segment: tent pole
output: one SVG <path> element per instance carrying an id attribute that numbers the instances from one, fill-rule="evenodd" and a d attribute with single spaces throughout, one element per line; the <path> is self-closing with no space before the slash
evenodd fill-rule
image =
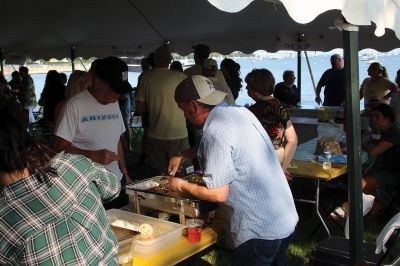
<path id="1" fill-rule="evenodd" d="M 346 123 L 347 129 L 347 145 L 348 159 L 347 163 L 348 167 L 348 196 L 350 204 L 349 214 L 350 256 L 350 265 L 357 265 L 363 260 L 363 236 L 362 193 L 361 182 L 362 176 L 361 163 L 361 140 L 360 117 L 359 80 L 358 45 L 358 31 L 351 31 L 343 30 L 344 52 L 346 92 L 346 103 L 347 119 Z"/>
<path id="2" fill-rule="evenodd" d="M 1 71 L 4 75 L 3 63 L 4 57 L 3 51 L 5 50 L 1 49 L 0 50 L 0 65 Z"/>
<path id="3" fill-rule="evenodd" d="M 79 60 L 81 64 L 87 73 L 87 71 L 88 71 L 85 65 L 82 60 L 82 57 L 79 57 Z"/>
<path id="4" fill-rule="evenodd" d="M 75 58 L 75 46 L 71 46 L 70 53 L 71 64 L 72 72 L 76 71 L 75 70 L 75 66 L 74 62 Z"/>
<path id="5" fill-rule="evenodd" d="M 299 101 L 301 105 L 301 81 L 302 77 L 301 66 L 301 50 L 298 50 L 297 53 L 297 85 L 299 92 Z"/>
<path id="6" fill-rule="evenodd" d="M 316 88 L 315 84 L 315 81 L 313 75 L 313 74 L 309 60 L 309 58 L 307 52 L 308 51 L 304 51 L 305 56 L 307 65 L 308 67 L 309 72 L 312 83 L 314 89 L 314 93 Z"/>

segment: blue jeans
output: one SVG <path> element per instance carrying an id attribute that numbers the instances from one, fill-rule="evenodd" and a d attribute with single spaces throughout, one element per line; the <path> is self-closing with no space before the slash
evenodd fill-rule
<path id="1" fill-rule="evenodd" d="M 283 239 L 272 240 L 256 239 L 251 239 L 242 244 L 234 250 L 233 262 L 232 265 L 236 266 L 240 266 L 244 265 L 249 266 L 261 266 L 276 265 L 281 266 L 285 265 L 285 259 L 286 251 L 293 237 L 294 233 L 291 234 L 291 235 Z"/>

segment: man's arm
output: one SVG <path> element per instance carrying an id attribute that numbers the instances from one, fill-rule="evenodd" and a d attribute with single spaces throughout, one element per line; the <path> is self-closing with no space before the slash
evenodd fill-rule
<path id="1" fill-rule="evenodd" d="M 105 202 L 108 202 L 115 198 L 119 195 L 121 188 L 121 183 L 117 177 L 111 172 L 104 167 L 103 165 L 99 164 L 93 164 L 95 169 L 95 171 L 91 171 L 90 174 L 93 181 L 97 186 L 96 186 L 98 190 L 102 200 Z"/>
<path id="2" fill-rule="evenodd" d="M 170 184 L 169 186 L 172 191 L 180 190 L 178 191 L 186 192 L 200 199 L 215 202 L 222 203 L 227 201 L 229 194 L 229 184 L 234 181 L 233 175 L 235 175 L 234 171 L 236 171 L 232 157 L 232 148 L 228 141 L 214 135 L 208 134 L 202 136 L 202 144 L 199 148 L 199 153 L 201 153 L 202 163 L 205 167 L 202 169 L 207 173 L 212 173 L 211 176 L 204 177 L 206 182 L 211 188 L 195 185 L 197 184 L 191 184 L 184 180 L 179 178 L 170 178 Z M 188 156 L 196 154 L 198 153 L 194 153 L 195 148 L 184 152 L 184 156 Z"/>
<path id="3" fill-rule="evenodd" d="M 287 142 L 284 151 L 284 158 L 282 163 L 282 167 L 284 171 L 286 176 L 290 178 L 290 174 L 288 174 L 287 169 L 294 156 L 297 147 L 298 141 L 297 135 L 294 127 L 291 121 L 292 120 L 288 120 L 287 125 L 285 132 L 285 137 Z"/>
<path id="4" fill-rule="evenodd" d="M 221 187 L 212 189 L 208 189 L 208 188 L 203 186 L 199 186 L 195 184 L 192 184 L 182 179 L 178 178 L 171 178 L 170 181 L 169 188 L 173 191 L 179 191 L 189 193 L 197 198 L 208 201 L 220 203 L 223 203 L 227 201 L 229 194 L 229 186 L 228 184 Z"/>
<path id="5" fill-rule="evenodd" d="M 147 111 L 147 106 L 145 102 L 138 100 L 136 100 L 136 112 L 139 114 L 145 114 Z"/>
<path id="6" fill-rule="evenodd" d="M 147 106 L 145 100 L 145 94 L 144 90 L 146 90 L 146 88 L 144 85 L 144 81 L 143 77 L 145 76 L 143 72 L 140 76 L 140 78 L 137 87 L 137 93 L 135 96 L 135 112 L 140 115 L 142 115 L 146 113 L 147 111 Z"/>
<path id="7" fill-rule="evenodd" d="M 318 84 L 315 90 L 315 96 L 316 94 L 315 101 L 318 105 L 320 105 L 322 101 L 321 100 L 320 95 L 322 87 L 323 86 L 321 86 Z"/>
<path id="8" fill-rule="evenodd" d="M 187 159 L 191 159 L 191 160 L 195 159 L 197 155 L 197 151 L 198 147 L 192 147 L 192 148 L 182 151 L 179 155 L 171 157 L 169 162 L 168 169 L 168 174 L 174 177 L 177 172 L 179 169 L 183 161 L 183 160 Z"/>
<path id="9" fill-rule="evenodd" d="M 75 154 L 80 154 L 88 158 L 89 158 L 95 162 L 102 164 L 107 165 L 114 161 L 118 160 L 118 155 L 111 151 L 105 149 L 94 151 L 81 149 L 76 147 L 72 145 L 72 143 L 60 137 L 56 136 L 55 137 L 55 147 L 57 151 L 64 151 L 68 153 Z"/>
<path id="10" fill-rule="evenodd" d="M 124 156 L 123 146 L 121 140 L 121 138 L 118 143 L 118 164 L 121 171 L 125 177 L 126 178 L 126 182 L 127 184 L 132 182 L 132 181 L 127 170 L 125 161 Z"/>
<path id="11" fill-rule="evenodd" d="M 319 105 L 320 105 L 322 101 L 321 100 L 320 95 L 322 88 L 323 87 L 325 86 L 328 78 L 328 76 L 331 70 L 329 69 L 322 74 L 322 75 L 318 83 L 316 88 L 315 89 L 315 96 L 316 94 L 315 102 Z"/>
<path id="12" fill-rule="evenodd" d="M 390 142 L 385 140 L 380 140 L 377 145 L 373 146 L 369 145 L 364 145 L 363 148 L 366 152 L 367 151 L 369 156 L 371 156 L 375 157 L 380 155 L 392 147 L 393 147 L 393 143 Z"/>
<path id="13" fill-rule="evenodd" d="M 389 88 L 389 93 L 383 98 L 388 99 L 389 99 L 396 93 L 398 89 L 396 85 L 395 84 L 391 84 Z"/>
<path id="14" fill-rule="evenodd" d="M 366 81 L 366 78 L 362 83 L 360 87 L 359 93 L 359 97 L 361 101 L 362 100 L 364 96 L 364 91 L 363 93 L 364 89 L 364 85 Z"/>

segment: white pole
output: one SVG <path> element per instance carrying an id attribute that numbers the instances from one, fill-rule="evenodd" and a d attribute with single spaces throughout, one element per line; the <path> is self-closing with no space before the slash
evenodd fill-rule
<path id="1" fill-rule="evenodd" d="M 308 56 L 307 51 L 304 51 L 307 64 L 308 68 L 312 83 L 314 91 L 315 93 L 316 88 L 314 79 L 311 67 L 310 65 Z"/>
<path id="2" fill-rule="evenodd" d="M 79 60 L 81 64 L 87 73 L 87 69 L 85 65 L 82 60 L 82 57 L 79 57 Z"/>

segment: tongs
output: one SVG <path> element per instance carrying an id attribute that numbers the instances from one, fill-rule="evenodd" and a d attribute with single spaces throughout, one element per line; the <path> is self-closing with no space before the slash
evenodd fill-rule
<path id="1" fill-rule="evenodd" d="M 169 178 L 167 177 L 168 178 L 163 178 L 158 181 L 159 187 L 162 190 L 166 192 L 168 191 L 167 185 L 169 184 Z M 162 176 L 165 176 L 165 174 L 162 174 Z"/>

